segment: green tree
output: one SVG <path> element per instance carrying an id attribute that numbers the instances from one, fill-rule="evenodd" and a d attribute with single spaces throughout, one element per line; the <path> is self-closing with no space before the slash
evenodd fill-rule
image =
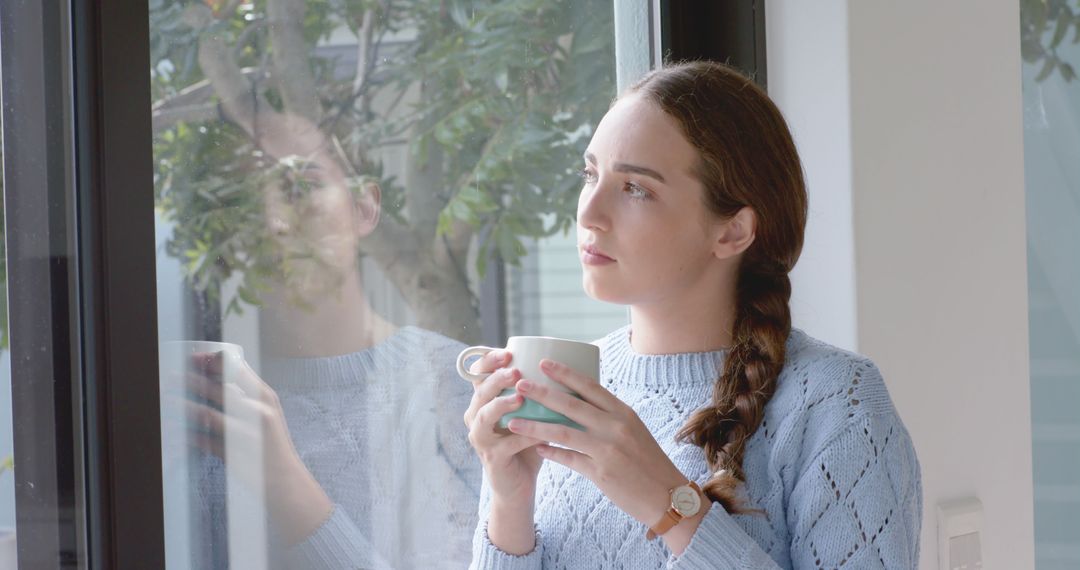
<path id="1" fill-rule="evenodd" d="M 523 240 L 571 229 L 579 181 L 575 173 L 592 130 L 614 96 L 613 18 L 611 0 L 279 0 L 186 2 L 179 0 L 151 0 L 153 114 L 156 191 L 160 210 L 177 224 L 167 252 L 184 260 L 193 286 L 214 296 L 225 279 L 237 272 L 244 276 L 237 298 L 224 300 L 229 312 L 257 302 L 269 276 L 281 270 L 281 260 L 270 253 L 261 190 L 275 180 L 286 180 L 294 194 L 307 191 L 295 175 L 304 165 L 262 153 L 259 140 L 289 116 L 301 116 L 330 134 L 358 192 L 368 179 L 378 181 L 383 191 L 383 218 L 375 232 L 361 241 L 362 252 L 375 260 L 404 296 L 423 326 L 470 342 L 478 339 L 477 302 L 468 280 L 470 252 L 480 274 L 491 252 L 514 264 L 524 252 Z M 408 140 L 406 184 L 383 174 L 382 151 Z"/>
<path id="2" fill-rule="evenodd" d="M 1071 81 L 1077 77 L 1074 65 L 1061 57 L 1058 51 L 1064 40 L 1072 33 L 1071 43 L 1075 44 L 1080 43 L 1080 1 L 1076 7 L 1070 5 L 1069 0 L 1023 0 L 1021 6 L 1021 52 L 1023 60 L 1027 63 L 1040 66 L 1035 80 L 1043 81 L 1057 70 L 1065 81 Z"/>

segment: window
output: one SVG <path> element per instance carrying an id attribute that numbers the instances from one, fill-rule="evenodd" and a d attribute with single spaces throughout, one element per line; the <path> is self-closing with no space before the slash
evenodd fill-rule
<path id="1" fill-rule="evenodd" d="M 1080 467 L 1080 328 L 1080 262 L 1074 252 L 1080 236 L 1080 167 L 1075 159 L 1080 124 L 1075 120 L 1080 109 L 1080 90 L 1075 71 L 1080 62 L 1080 46 L 1073 40 L 1072 23 L 1080 14 L 1064 2 L 1052 11 L 1040 3 L 1022 2 L 1021 9 L 1023 70 L 1025 182 L 1026 186 L 1032 426 L 1036 566 L 1041 569 L 1076 567 L 1080 560 L 1080 523 L 1075 506 L 1080 494 L 1080 486 L 1075 475 Z"/>
<path id="2" fill-rule="evenodd" d="M 623 311 L 584 298 L 575 254 L 573 223 L 583 150 L 615 92 L 614 14 L 611 2 L 234 2 L 198 4 L 162 0 L 150 3 L 157 263 L 167 567 L 261 567 L 278 558 L 295 567 L 373 565 L 424 567 L 452 561 L 467 566 L 481 475 L 461 420 L 473 392 L 449 364 L 470 343 L 502 344 L 509 332 L 593 339 L 626 320 Z M 191 362 L 211 353 L 222 355 L 209 366 Z M 354 538 L 330 548 L 334 532 Z"/>

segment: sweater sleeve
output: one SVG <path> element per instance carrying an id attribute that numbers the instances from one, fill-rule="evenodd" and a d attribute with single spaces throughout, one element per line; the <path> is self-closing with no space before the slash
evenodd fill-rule
<path id="1" fill-rule="evenodd" d="M 917 567 L 921 509 L 921 489 L 918 464 L 910 437 L 895 414 L 866 414 L 853 416 L 807 464 L 795 484 L 787 505 L 787 531 L 778 534 L 791 536 L 789 555 L 794 569 L 811 569 L 842 566 L 872 569 L 908 569 Z M 690 570 L 713 568 L 780 568 L 776 563 L 719 504 L 714 503 L 681 556 L 669 560 L 669 567 Z"/>
<path id="2" fill-rule="evenodd" d="M 288 561 L 287 568 L 297 568 L 334 570 L 343 568 L 371 570 L 393 568 L 390 564 L 380 557 L 377 550 L 360 531 L 353 522 L 338 505 L 334 505 L 331 515 L 319 528 L 302 542 L 289 549 L 286 555 Z"/>
<path id="3" fill-rule="evenodd" d="M 501 550 L 491 542 L 488 532 L 487 526 L 490 508 L 491 494 L 486 475 L 484 474 L 480 500 L 479 521 L 473 539 L 473 558 L 469 570 L 539 570 L 542 566 L 543 541 L 539 530 L 535 530 L 535 546 L 532 552 L 522 555 L 512 555 Z"/>
<path id="4" fill-rule="evenodd" d="M 438 420 L 438 454 L 440 459 L 445 462 L 451 474 L 440 486 L 440 492 L 450 503 L 448 510 L 451 518 L 448 522 L 450 533 L 447 544 L 438 549 L 441 563 L 452 561 L 454 567 L 463 568 L 468 566 L 471 555 L 471 539 L 477 524 L 477 510 L 481 488 L 482 468 L 479 460 L 468 439 L 468 430 L 461 421 L 471 401 L 473 390 L 470 384 L 457 376 L 456 369 L 450 369 L 452 376 L 441 379 L 438 386 L 437 410 Z M 454 355 L 455 359 L 458 351 L 455 346 Z"/>

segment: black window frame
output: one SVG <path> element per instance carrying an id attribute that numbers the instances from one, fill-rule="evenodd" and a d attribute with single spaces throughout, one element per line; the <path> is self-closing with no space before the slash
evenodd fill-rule
<path id="1" fill-rule="evenodd" d="M 0 2 L 0 66 L 3 104 L 5 201 L 11 364 L 16 471 L 16 528 L 20 568 L 162 568 L 164 563 L 157 355 L 149 66 L 149 14 L 146 0 Z"/>

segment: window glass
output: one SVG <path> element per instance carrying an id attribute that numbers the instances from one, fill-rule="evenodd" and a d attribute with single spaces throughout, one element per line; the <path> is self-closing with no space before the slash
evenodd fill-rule
<path id="1" fill-rule="evenodd" d="M 590 301 L 582 294 L 573 231 L 583 150 L 616 92 L 612 1 L 501 1 L 227 0 L 200 2 L 151 0 L 151 48 L 162 400 L 163 464 L 168 568 L 371 567 L 429 568 L 467 566 L 475 524 L 481 471 L 462 422 L 473 388 L 456 373 L 453 360 L 466 345 L 503 343 L 509 334 L 553 335 L 589 341 L 625 322 L 624 310 Z"/>
<path id="2" fill-rule="evenodd" d="M 5 236 L 3 230 L 4 217 L 0 215 L 0 568 L 14 568 L 15 560 L 15 516 L 13 423 L 12 406 L 11 373 L 8 345 L 7 304 L 7 278 Z M 0 201 L 3 201 L 3 138 L 2 119 L 0 119 Z M 4 211 L 0 205 L 0 214 Z"/>
<path id="3" fill-rule="evenodd" d="M 1080 512 L 1075 508 L 1080 496 L 1080 481 L 1075 477 L 1080 467 L 1080 272 L 1075 243 L 1080 243 L 1080 165 L 1075 156 L 1080 144 L 1080 84 L 1075 77 L 1080 61 L 1080 10 L 1068 2 L 1021 2 L 1024 116 L 1024 149 L 1028 242 L 1029 310 L 1036 568 L 1043 569 L 1076 568 L 1080 563 Z"/>

